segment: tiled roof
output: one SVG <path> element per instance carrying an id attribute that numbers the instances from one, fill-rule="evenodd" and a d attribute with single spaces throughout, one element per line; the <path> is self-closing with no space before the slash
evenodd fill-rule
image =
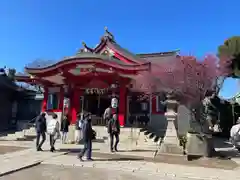
<path id="1" fill-rule="evenodd" d="M 177 50 L 173 51 L 164 52 L 152 53 L 141 53 L 136 55 L 139 56 L 141 58 L 146 58 L 159 57 L 174 56 L 178 55 L 179 51 L 180 50 Z"/>
<path id="2" fill-rule="evenodd" d="M 10 89 L 17 90 L 18 86 L 6 76 L 0 75 L 0 88 L 6 88 Z"/>
<path id="3" fill-rule="evenodd" d="M 49 61 L 42 60 L 37 60 L 27 65 L 26 68 L 29 68 L 40 69 L 48 67 L 54 65 L 54 64 L 62 62 L 66 60 L 80 58 L 97 58 L 108 61 L 111 61 L 118 64 L 123 65 L 129 65 L 125 63 L 116 58 L 110 56 L 104 55 L 96 54 L 89 52 L 82 52 L 73 56 L 65 57 L 62 60 L 58 61 L 53 61 L 49 60 Z M 23 73 L 22 75 L 24 75 Z"/>
<path id="4" fill-rule="evenodd" d="M 26 65 L 27 68 L 44 68 L 55 64 L 56 62 L 57 64 L 57 61 L 51 60 L 37 59 Z"/>

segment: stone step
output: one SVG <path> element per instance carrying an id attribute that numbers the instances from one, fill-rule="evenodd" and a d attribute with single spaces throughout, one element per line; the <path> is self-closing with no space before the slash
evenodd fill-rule
<path id="1" fill-rule="evenodd" d="M 0 140 L 3 141 L 15 141 L 16 139 L 16 137 L 5 136 L 1 136 L 3 137 L 0 137 Z"/>
<path id="2" fill-rule="evenodd" d="M 26 136 L 36 136 L 35 128 L 31 128 L 29 129 L 25 129 L 21 131 L 13 132 L 15 133 L 10 133 L 5 136 L 0 137 L 0 140 L 7 140 L 9 141 L 22 140 L 26 139 Z"/>
<path id="3" fill-rule="evenodd" d="M 17 138 L 24 138 L 25 134 L 25 132 L 23 131 L 17 131 L 19 132 L 15 132 L 16 139 Z"/>
<path id="4" fill-rule="evenodd" d="M 11 133 L 7 135 L 7 137 L 12 138 L 16 137 L 16 134 L 15 133 Z"/>
<path id="5" fill-rule="evenodd" d="M 35 127 L 31 127 L 27 130 L 34 132 L 36 132 L 36 131 Z"/>
<path id="6" fill-rule="evenodd" d="M 25 134 L 25 136 L 35 136 L 36 134 L 35 128 L 34 130 L 30 129 L 26 129 L 28 130 L 24 130 Z"/>

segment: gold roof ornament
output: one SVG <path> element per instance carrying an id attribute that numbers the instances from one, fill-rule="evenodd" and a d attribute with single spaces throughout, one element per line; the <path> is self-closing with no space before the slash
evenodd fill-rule
<path id="1" fill-rule="evenodd" d="M 114 37 L 112 33 L 108 31 L 108 27 L 106 26 L 104 27 L 105 33 L 104 37 L 108 37 L 111 41 L 115 42 L 115 41 Z"/>
<path id="2" fill-rule="evenodd" d="M 86 45 L 87 44 L 83 41 L 82 40 L 82 44 L 85 48 Z"/>

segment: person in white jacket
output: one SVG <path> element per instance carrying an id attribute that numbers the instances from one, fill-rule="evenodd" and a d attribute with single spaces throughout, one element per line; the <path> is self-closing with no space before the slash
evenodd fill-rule
<path id="1" fill-rule="evenodd" d="M 236 125 L 233 125 L 230 131 L 230 140 L 235 147 L 240 153 L 240 116 L 237 121 Z"/>
<path id="2" fill-rule="evenodd" d="M 57 119 L 58 118 L 57 114 L 53 114 L 52 117 L 47 124 L 47 133 L 49 134 L 50 142 L 50 148 L 51 146 L 50 150 L 51 152 L 55 151 L 55 147 L 54 147 L 56 140 L 60 138 L 61 134 L 60 136 L 60 125 Z"/>

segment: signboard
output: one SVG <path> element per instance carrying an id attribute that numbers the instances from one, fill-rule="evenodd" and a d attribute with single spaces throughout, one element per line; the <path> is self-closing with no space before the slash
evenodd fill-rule
<path id="1" fill-rule="evenodd" d="M 103 94 L 107 92 L 108 90 L 108 88 L 103 89 L 95 88 L 87 88 L 85 91 L 86 94 Z"/>

